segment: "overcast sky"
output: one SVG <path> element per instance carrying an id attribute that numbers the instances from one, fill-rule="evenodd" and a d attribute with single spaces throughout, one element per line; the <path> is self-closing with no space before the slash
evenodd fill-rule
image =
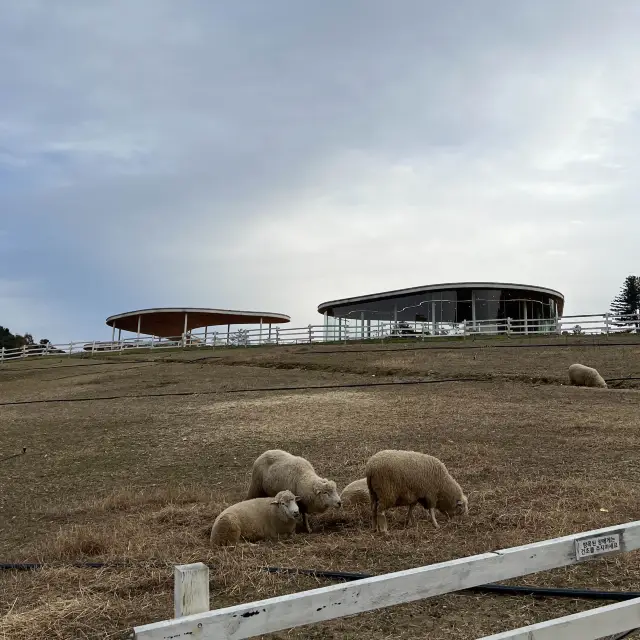
<path id="1" fill-rule="evenodd" d="M 285 312 L 296 325 L 322 322 L 316 306 L 324 300 L 439 282 L 485 280 L 520 282 L 556 288 L 566 295 L 566 313 L 604 313 L 626 275 L 639 272 L 640 222 L 640 4 L 635 0 L 438 1 L 364 0 L 343 2 L 166 0 L 0 0 L 0 325 L 61 341 L 111 336 L 103 321 L 110 314 L 152 306 L 197 306 Z"/>

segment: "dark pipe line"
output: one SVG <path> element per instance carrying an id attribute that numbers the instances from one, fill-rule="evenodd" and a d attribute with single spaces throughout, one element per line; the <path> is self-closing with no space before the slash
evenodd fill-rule
<path id="1" fill-rule="evenodd" d="M 470 592 L 520 596 L 527 595 L 539 597 L 553 597 L 576 598 L 596 600 L 604 600 L 625 601 L 640 597 L 640 592 L 603 591 L 582 589 L 534 587 L 526 586 L 509 586 L 490 583 L 452 593 Z M 308 570 L 291 568 L 264 567 L 263 570 L 272 573 L 300 574 L 337 580 L 352 581 L 373 577 L 373 574 L 363 573 L 354 573 L 334 571 Z"/>
<path id="2" fill-rule="evenodd" d="M 152 394 L 138 394 L 73 398 L 59 398 L 0 402 L 0 406 L 8 406 L 65 402 L 85 402 L 103 400 L 135 399 L 163 397 L 176 397 L 238 393 L 313 390 L 384 386 L 432 384 L 454 382 L 490 382 L 490 380 L 477 378 L 452 378 L 450 379 L 406 381 L 390 382 L 358 383 L 339 384 L 311 385 L 284 387 L 245 388 L 241 389 L 190 391 L 178 392 L 168 392 Z"/>
<path id="3" fill-rule="evenodd" d="M 115 400 L 169 397 L 183 397 L 201 395 L 207 395 L 241 393 L 290 391 L 377 387 L 386 386 L 419 385 L 460 382 L 492 383 L 493 379 L 481 378 L 468 378 L 451 378 L 432 380 L 424 380 L 336 384 L 291 386 L 287 387 L 272 387 L 233 389 L 226 390 L 170 392 L 151 394 L 137 394 L 73 398 L 59 398 L 17 401 L 0 402 L 0 406 L 11 406 L 37 404 L 66 403 Z M 621 380 L 635 380 L 639 378 L 630 378 L 610 379 L 606 381 Z M 508 377 L 505 381 L 509 381 Z"/>
<path id="4" fill-rule="evenodd" d="M 19 457 L 25 454 L 26 454 L 26 447 L 23 447 L 22 452 L 20 453 L 15 454 L 2 458 L 0 458 L 0 463 L 7 461 L 11 459 Z"/>
<path id="5" fill-rule="evenodd" d="M 595 600 L 625 601 L 640 597 L 640 592 L 603 591 L 583 589 L 535 587 L 531 586 L 509 586 L 490 583 L 452 593 L 472 592 L 481 593 L 520 596 L 528 595 L 538 597 L 552 597 L 577 598 Z M 262 570 L 272 574 L 283 573 L 297 575 L 304 575 L 335 580 L 352 581 L 374 577 L 374 574 L 333 571 L 329 571 L 274 567 L 261 567 Z M 28 571 L 39 570 L 48 566 L 55 568 L 55 565 L 48 565 L 44 563 L 0 563 L 0 570 Z M 128 566 L 134 564 L 130 562 L 78 562 L 65 565 L 80 568 L 102 568 Z M 216 568 L 210 565 L 211 570 Z"/>

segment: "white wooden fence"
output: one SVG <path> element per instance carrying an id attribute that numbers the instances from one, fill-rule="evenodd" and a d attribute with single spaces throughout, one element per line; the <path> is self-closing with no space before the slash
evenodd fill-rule
<path id="1" fill-rule="evenodd" d="M 640 549 L 640 520 L 629 523 L 436 564 L 224 608 L 208 612 L 209 577 L 206 566 L 199 564 L 176 568 L 175 619 L 134 627 L 134 639 L 139 640 L 238 640 L 432 597 L 473 587 L 587 561 L 594 558 Z M 640 599 L 603 607 L 488 638 L 512 638 L 520 640 L 594 640 L 607 635 L 640 627 Z M 194 609 L 184 608 L 186 602 L 194 602 Z"/>
<path id="2" fill-rule="evenodd" d="M 150 350 L 195 347 L 243 347 L 265 345 L 282 345 L 328 343 L 346 343 L 350 341 L 388 341 L 401 338 L 419 340 L 441 339 L 447 337 L 459 337 L 464 338 L 482 335 L 530 336 L 587 335 L 605 335 L 634 332 L 640 332 L 635 318 L 614 318 L 607 313 L 587 315 L 566 316 L 559 320 L 539 319 L 517 320 L 508 318 L 502 319 L 455 323 L 361 321 L 356 319 L 333 319 L 333 324 L 309 325 L 302 327 L 285 327 L 266 325 L 253 328 L 222 332 L 206 330 L 184 334 L 179 340 L 169 340 L 152 337 L 138 336 L 115 341 L 84 340 L 61 344 L 29 345 L 14 349 L 0 348 L 0 362 L 37 356 L 66 355 L 92 355 L 105 352 L 127 352 L 133 349 Z"/>

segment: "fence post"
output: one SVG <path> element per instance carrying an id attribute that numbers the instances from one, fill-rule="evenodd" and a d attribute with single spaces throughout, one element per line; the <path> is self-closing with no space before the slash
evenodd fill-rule
<path id="1" fill-rule="evenodd" d="M 609 334 L 610 328 L 610 315 L 608 311 L 605 315 L 605 333 L 608 337 Z"/>
<path id="2" fill-rule="evenodd" d="M 22 349 L 22 358 L 26 358 L 27 352 L 27 345 L 25 344 L 23 344 Z"/>
<path id="3" fill-rule="evenodd" d="M 209 611 L 209 567 L 200 562 L 191 564 L 174 566 L 174 617 L 176 618 Z"/>
<path id="4" fill-rule="evenodd" d="M 69 347 L 69 351 L 68 355 L 70 356 L 72 355 L 73 345 L 75 343 L 71 342 L 70 341 Z"/>
<path id="5" fill-rule="evenodd" d="M 95 339 L 92 343 L 91 354 L 92 358 L 95 352 L 95 346 L 96 342 Z"/>
<path id="6" fill-rule="evenodd" d="M 279 339 L 279 332 L 280 330 L 278 326 L 277 325 L 275 329 L 276 337 L 276 345 L 278 345 L 280 344 Z"/>
<path id="7" fill-rule="evenodd" d="M 511 318 L 509 317 L 507 317 L 507 336 L 510 337 L 511 335 L 512 328 L 511 327 Z"/>
<path id="8" fill-rule="evenodd" d="M 5 356 L 5 347 L 3 346 L 0 351 L 0 362 L 4 362 Z"/>
<path id="9" fill-rule="evenodd" d="M 212 347 L 214 350 L 216 346 L 217 336 L 217 331 L 215 331 L 213 335 Z"/>
<path id="10" fill-rule="evenodd" d="M 463 320 L 463 339 L 466 339 L 468 331 L 467 330 L 467 319 Z"/>
<path id="11" fill-rule="evenodd" d="M 310 323 L 308 326 L 309 344 L 312 344 L 312 326 Z"/>

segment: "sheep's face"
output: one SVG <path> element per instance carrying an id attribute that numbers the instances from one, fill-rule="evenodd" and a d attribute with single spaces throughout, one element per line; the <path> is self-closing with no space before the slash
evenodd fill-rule
<path id="1" fill-rule="evenodd" d="M 342 506 L 341 498 L 337 490 L 337 484 L 333 481 L 323 479 L 318 482 L 314 488 L 315 498 L 315 502 L 323 507 L 325 510 L 332 507 L 337 508 Z"/>
<path id="2" fill-rule="evenodd" d="M 277 506 L 284 518 L 288 520 L 296 520 L 300 518 L 300 512 L 295 495 L 288 489 L 277 494 L 272 502 L 272 504 Z"/>
<path id="3" fill-rule="evenodd" d="M 462 494 L 461 498 L 456 501 L 455 511 L 456 515 L 468 515 L 468 499 L 466 495 Z"/>
<path id="4" fill-rule="evenodd" d="M 444 513 L 446 513 L 449 517 L 468 515 L 468 500 L 467 495 L 461 494 L 453 501 L 447 501 L 446 504 L 438 504 L 437 508 Z"/>

